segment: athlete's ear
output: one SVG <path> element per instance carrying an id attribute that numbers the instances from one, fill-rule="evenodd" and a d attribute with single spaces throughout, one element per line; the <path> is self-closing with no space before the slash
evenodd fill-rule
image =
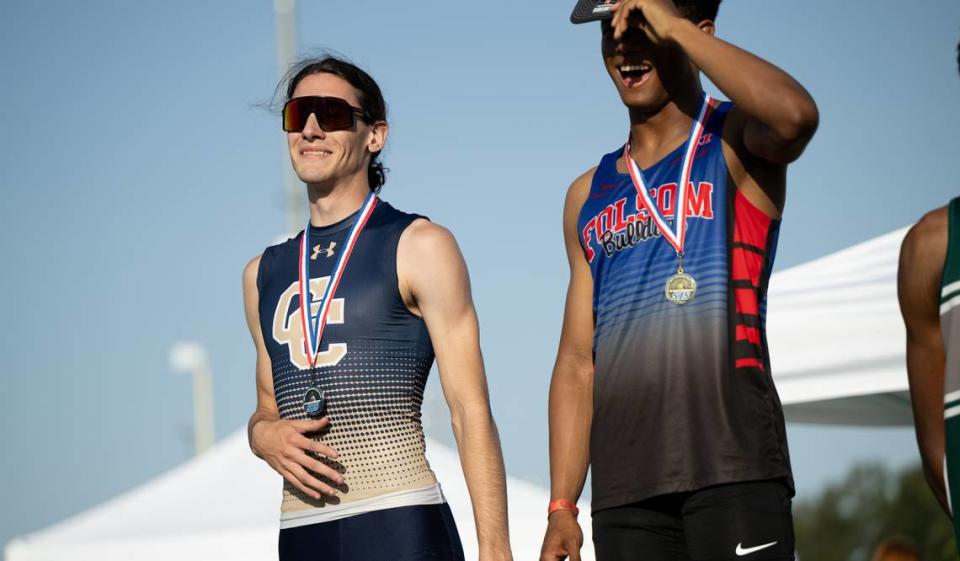
<path id="1" fill-rule="evenodd" d="M 389 130 L 389 124 L 385 121 L 377 121 L 370 125 L 370 132 L 368 136 L 368 141 L 367 148 L 372 153 L 377 153 L 382 151 L 386 143 Z"/>
<path id="2" fill-rule="evenodd" d="M 711 35 L 715 35 L 716 28 L 715 26 L 715 22 L 711 20 L 707 19 L 702 21 L 697 24 L 700 29 L 706 33 Z"/>

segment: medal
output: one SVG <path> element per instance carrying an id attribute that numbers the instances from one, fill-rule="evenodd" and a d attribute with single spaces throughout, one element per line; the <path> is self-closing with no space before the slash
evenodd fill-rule
<path id="1" fill-rule="evenodd" d="M 325 397 L 323 391 L 316 387 L 311 386 L 304 395 L 303 400 L 304 410 L 307 415 L 312 418 L 320 417 L 325 408 Z"/>
<path id="2" fill-rule="evenodd" d="M 682 253 L 679 256 L 680 261 L 677 272 L 668 279 L 665 285 L 665 294 L 667 299 L 675 304 L 680 305 L 684 304 L 692 300 L 696 294 L 697 284 L 693 277 L 685 273 L 682 267 Z"/>
<path id="3" fill-rule="evenodd" d="M 684 272 L 682 265 L 683 250 L 686 232 L 687 204 L 687 195 L 695 154 L 704 130 L 706 122 L 712 109 L 712 98 L 705 93 L 696 117 L 692 125 L 684 155 L 675 200 L 673 201 L 675 221 L 675 229 L 671 230 L 651 198 L 644 180 L 642 171 L 630 155 L 631 145 L 629 135 L 624 150 L 624 156 L 631 179 L 644 205 L 664 237 L 676 251 L 678 262 L 677 272 L 668 278 L 665 285 L 665 293 L 667 300 L 679 305 L 692 301 L 696 293 L 696 281 L 692 276 Z"/>
<path id="4" fill-rule="evenodd" d="M 379 200 L 372 190 L 367 196 L 347 237 L 344 248 L 339 255 L 332 274 L 320 300 L 320 309 L 315 318 L 310 312 L 313 301 L 309 288 L 310 278 L 309 270 L 310 226 L 309 221 L 301 237 L 299 277 L 298 281 L 301 323 L 304 336 L 304 344 L 310 367 L 310 386 L 303 396 L 303 409 L 307 416 L 315 418 L 323 414 L 326 403 L 326 397 L 323 391 L 317 386 L 319 374 L 317 365 L 322 337 L 333 298 L 360 233 L 366 224 Z"/>

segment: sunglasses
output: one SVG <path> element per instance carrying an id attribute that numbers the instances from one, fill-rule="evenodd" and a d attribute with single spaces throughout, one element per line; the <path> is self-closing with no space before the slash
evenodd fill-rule
<path id="1" fill-rule="evenodd" d="M 311 114 L 315 115 L 321 129 L 326 132 L 350 129 L 355 125 L 355 119 L 357 115 L 365 120 L 369 117 L 364 111 L 339 98 L 322 96 L 305 96 L 291 99 L 283 106 L 283 130 L 287 132 L 302 132 Z"/>

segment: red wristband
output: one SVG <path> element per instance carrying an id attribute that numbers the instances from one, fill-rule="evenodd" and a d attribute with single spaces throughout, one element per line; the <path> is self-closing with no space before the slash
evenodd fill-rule
<path id="1" fill-rule="evenodd" d="M 568 510 L 572 512 L 575 517 L 578 515 L 579 511 L 575 503 L 565 499 L 556 499 L 551 501 L 548 506 L 548 516 L 558 510 Z"/>

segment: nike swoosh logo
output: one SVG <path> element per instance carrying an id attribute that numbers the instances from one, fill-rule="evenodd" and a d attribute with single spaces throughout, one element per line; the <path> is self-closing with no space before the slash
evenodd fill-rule
<path id="1" fill-rule="evenodd" d="M 738 543 L 735 552 L 737 556 L 744 556 L 776 545 L 779 541 L 775 541 L 769 543 L 753 547 L 747 548 L 743 548 L 741 543 Z"/>

